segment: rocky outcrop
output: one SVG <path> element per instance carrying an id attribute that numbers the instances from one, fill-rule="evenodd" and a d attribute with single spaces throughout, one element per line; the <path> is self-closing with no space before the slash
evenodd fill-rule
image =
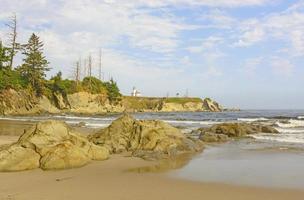
<path id="1" fill-rule="evenodd" d="M 36 96 L 31 94 L 27 91 L 23 90 L 18 91 L 18 92 L 12 89 L 6 89 L 8 90 L 4 90 L 0 91 L 0 114 L 5 115 L 24 115 L 29 114 L 50 113 L 56 113 L 61 112 L 53 105 L 52 105 L 48 98 L 44 96 L 40 97 L 36 97 Z"/>
<path id="2" fill-rule="evenodd" d="M 107 98 L 102 95 L 98 94 L 91 94 L 87 92 L 80 92 L 76 93 L 67 95 L 67 98 L 70 105 L 70 112 L 74 113 L 87 114 L 95 114 L 111 112 L 122 112 L 126 109 L 119 104 L 117 105 L 111 105 L 107 99 Z"/>
<path id="3" fill-rule="evenodd" d="M 266 133 L 278 133 L 278 131 L 274 128 L 273 127 L 259 124 L 239 123 L 225 123 L 221 124 L 218 124 L 214 125 L 209 128 L 202 128 L 198 130 L 199 135 L 200 139 L 206 142 L 222 142 L 226 141 L 230 137 L 241 137 L 246 136 L 251 134 Z"/>
<path id="4" fill-rule="evenodd" d="M 65 169 L 79 167 L 87 164 L 92 160 L 104 160 L 108 158 L 109 154 L 108 150 L 106 148 L 98 146 L 88 141 L 86 137 L 84 137 L 70 129 L 64 122 L 56 121 L 46 121 L 39 123 L 27 130 L 25 132 L 19 139 L 17 143 L 5 147 L 0 150 L 0 171 L 17 171 L 39 168 L 46 170 Z"/>
<path id="5" fill-rule="evenodd" d="M 157 159 L 170 157 L 187 152 L 196 152 L 202 149 L 202 143 L 188 138 L 179 130 L 162 121 L 150 120 L 136 120 L 129 115 L 125 114 L 120 118 L 115 121 L 108 127 L 89 137 L 89 140 L 96 144 L 107 148 L 111 153 L 132 152 L 133 156 L 141 157 L 145 159 Z"/>
<path id="6" fill-rule="evenodd" d="M 160 111 L 165 112 L 193 112 L 202 111 L 203 103 L 201 102 L 188 102 L 183 104 L 177 103 L 168 103 L 164 102 L 161 107 Z"/>
<path id="7" fill-rule="evenodd" d="M 209 98 L 205 98 L 203 101 L 203 111 L 219 112 L 223 111 L 223 107 L 217 103 L 218 102 L 212 100 Z"/>

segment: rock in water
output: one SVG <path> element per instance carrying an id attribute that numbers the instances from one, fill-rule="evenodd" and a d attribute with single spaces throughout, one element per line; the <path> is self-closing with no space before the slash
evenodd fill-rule
<path id="1" fill-rule="evenodd" d="M 221 124 L 218 124 L 214 125 L 209 128 L 203 128 L 198 130 L 200 133 L 200 139 L 206 142 L 219 142 L 224 141 L 230 137 L 241 137 L 252 134 L 263 133 L 278 133 L 278 131 L 274 128 L 270 126 L 267 126 L 259 124 L 239 123 L 225 123 Z M 227 138 L 224 137 L 226 136 Z"/>
<path id="2" fill-rule="evenodd" d="M 19 139 L 17 143 L 5 148 L 0 151 L 0 171 L 17 171 L 37 168 L 39 167 L 45 170 L 56 169 L 63 169 L 80 167 L 92 160 L 104 160 L 108 158 L 109 154 L 108 150 L 106 148 L 97 146 L 89 141 L 84 137 L 70 129 L 66 123 L 58 121 L 45 121 L 37 124 L 25 131 L 25 132 Z"/>
<path id="3" fill-rule="evenodd" d="M 89 137 L 89 140 L 98 145 L 106 147 L 113 153 L 118 153 L 127 151 L 132 152 L 134 156 L 155 159 L 173 156 L 183 152 L 194 152 L 199 151 L 202 147 L 201 143 L 190 139 L 184 136 L 179 129 L 177 129 L 164 122 L 155 120 L 136 120 L 129 115 L 126 114 L 115 121 L 108 127 Z"/>

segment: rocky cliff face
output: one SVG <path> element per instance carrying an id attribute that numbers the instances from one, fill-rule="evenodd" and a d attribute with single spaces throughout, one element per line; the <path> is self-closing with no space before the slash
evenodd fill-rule
<path id="1" fill-rule="evenodd" d="M 52 104 L 51 103 L 47 97 L 43 96 L 39 98 L 23 90 L 17 92 L 17 91 L 10 89 L 6 90 L 2 90 L 0 93 L 0 114 L 5 115 L 24 115 L 29 114 L 50 113 L 58 113 L 61 111 L 58 109 Z"/>
<path id="2" fill-rule="evenodd" d="M 222 107 L 216 102 L 208 98 L 203 100 L 196 98 L 156 98 L 134 97 L 123 97 L 122 102 L 112 105 L 106 97 L 100 94 L 93 94 L 86 92 L 80 92 L 63 96 L 62 94 L 56 93 L 52 94 L 51 100 L 44 96 L 39 98 L 23 90 L 17 91 L 10 89 L 0 91 L 0 115 L 23 115 L 34 114 L 49 113 L 53 114 L 58 113 L 94 114 L 114 112 L 118 113 L 126 111 L 131 112 L 187 112 L 206 111 L 217 112 L 222 111 Z"/>

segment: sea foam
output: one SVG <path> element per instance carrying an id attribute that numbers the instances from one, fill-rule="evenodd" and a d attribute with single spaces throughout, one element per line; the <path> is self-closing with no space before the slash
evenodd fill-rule
<path id="1" fill-rule="evenodd" d="M 265 121 L 269 120 L 269 119 L 262 117 L 258 118 L 240 118 L 236 119 L 239 121 L 246 122 L 252 122 L 261 121 Z"/>

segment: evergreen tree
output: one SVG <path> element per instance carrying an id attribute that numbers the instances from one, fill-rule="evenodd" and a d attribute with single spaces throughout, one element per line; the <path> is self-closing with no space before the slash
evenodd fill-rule
<path id="1" fill-rule="evenodd" d="M 36 92 L 37 96 L 42 96 L 43 92 L 45 81 L 46 72 L 50 70 L 48 66 L 49 62 L 48 62 L 43 54 L 43 44 L 40 40 L 38 36 L 37 36 L 33 33 L 30 38 L 28 42 L 24 47 L 23 53 L 22 54 L 26 56 L 23 60 L 24 62 L 19 68 L 21 75 L 25 77 L 32 87 Z"/>
<path id="2" fill-rule="evenodd" d="M 108 96 L 109 99 L 111 103 L 115 103 L 119 101 L 120 101 L 120 97 L 122 96 L 116 82 L 115 82 L 112 77 L 109 82 L 105 82 L 104 84 L 107 90 Z"/>

